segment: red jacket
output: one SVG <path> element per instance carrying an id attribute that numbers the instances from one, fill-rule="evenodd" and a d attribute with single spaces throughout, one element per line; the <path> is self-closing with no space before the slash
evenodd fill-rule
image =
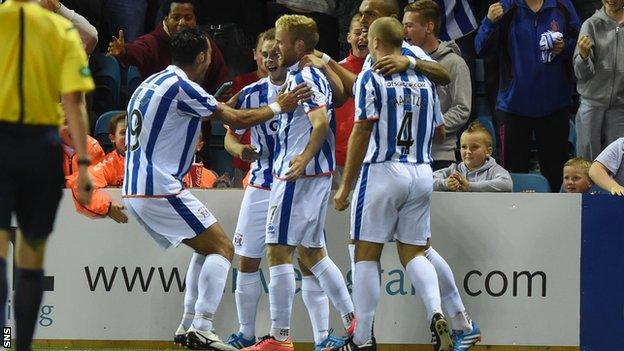
<path id="1" fill-rule="evenodd" d="M 257 75 L 257 71 L 253 71 L 248 73 L 237 76 L 233 79 L 232 92 L 233 95 L 237 94 L 240 91 L 246 86 L 259 80 L 259 76 Z M 238 158 L 234 157 L 232 160 L 232 168 L 239 169 L 245 172 L 249 171 L 250 163 L 242 160 Z M 250 132 L 251 131 L 247 130 L 240 139 L 241 143 L 246 144 L 250 144 Z"/>
<path id="2" fill-rule="evenodd" d="M 335 109 L 336 121 L 336 140 L 335 138 L 336 162 L 338 166 L 345 166 L 347 151 L 348 141 L 354 122 L 354 116 L 355 110 L 353 97 L 349 97 L 342 106 Z M 356 74 L 361 73 L 365 58 L 359 58 L 355 56 L 350 52 L 348 57 L 339 63 L 343 67 Z"/>
<path id="3" fill-rule="evenodd" d="M 125 54 L 116 57 L 119 62 L 124 66 L 128 66 L 132 65 L 138 67 L 142 77 L 144 79 L 155 73 L 162 71 L 171 63 L 171 49 L 170 44 L 171 38 L 165 31 L 161 21 L 153 31 L 136 39 L 135 41 L 125 44 Z M 210 39 L 212 50 L 210 66 L 200 85 L 209 93 L 215 93 L 222 83 L 228 80 L 228 70 L 222 54 L 220 50 L 214 41 Z"/>

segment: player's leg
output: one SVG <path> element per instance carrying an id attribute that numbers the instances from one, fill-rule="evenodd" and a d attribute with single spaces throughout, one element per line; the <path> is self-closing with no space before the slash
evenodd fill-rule
<path id="1" fill-rule="evenodd" d="M 472 320 L 467 313 L 455 282 L 453 273 L 448 263 L 433 247 L 429 246 L 425 251 L 425 256 L 432 264 L 435 268 L 439 283 L 442 307 L 447 313 L 453 332 L 453 339 L 455 350 L 464 351 L 468 349 L 481 340 L 481 333 L 478 324 Z"/>
<path id="2" fill-rule="evenodd" d="M 358 240 L 356 243 L 356 252 L 355 263 L 356 267 L 353 288 L 353 297 L 355 308 L 355 312 L 358 321 L 353 338 L 353 342 L 357 345 L 361 345 L 372 344 L 373 340 L 372 331 L 375 312 L 380 296 L 380 274 L 378 268 L 383 247 L 383 244 Z"/>
<path id="3" fill-rule="evenodd" d="M 301 287 L 302 299 L 307 310 L 313 330 L 313 334 L 315 345 L 319 345 L 329 337 L 329 300 L 322 288 L 318 280 L 310 270 L 299 260 L 299 265 L 302 275 L 302 282 Z"/>
<path id="4" fill-rule="evenodd" d="M 201 254 L 194 252 L 191 257 L 186 274 L 185 283 L 184 306 L 182 319 L 174 335 L 174 342 L 181 345 L 186 346 L 186 334 L 192 324 L 195 313 L 195 304 L 197 300 L 198 292 L 198 281 L 202 266 L 205 260 L 205 256 Z"/>
<path id="5" fill-rule="evenodd" d="M 452 340 L 448 324 L 442 313 L 440 291 L 437 274 L 433 264 L 424 256 L 431 233 L 430 224 L 430 207 L 433 184 L 431 167 L 425 163 L 418 165 L 402 165 L 403 172 L 410 175 L 409 193 L 406 200 L 398 211 L 398 219 L 395 237 L 400 261 L 407 273 L 417 293 L 425 305 L 427 317 L 431 322 L 430 328 L 436 340 L 435 351 L 452 351 Z"/>
<path id="6" fill-rule="evenodd" d="M 255 324 L 258 305 L 262 291 L 262 287 L 259 267 L 261 262 L 261 258 L 256 258 L 240 256 L 238 266 L 238 272 L 236 276 L 236 282 L 235 299 L 239 324 L 239 330 L 237 334 L 232 334 L 228 340 L 229 344 L 239 349 L 253 345 L 255 342 Z"/>
<path id="7" fill-rule="evenodd" d="M 200 234 L 192 238 L 181 241 L 192 248 L 198 253 L 205 256 L 198 278 L 198 294 L 195 306 L 195 313 L 192 325 L 187 334 L 187 342 L 190 348 L 207 347 L 220 350 L 236 350 L 220 340 L 213 332 L 213 316 L 220 303 L 231 264 L 233 253 L 233 246 L 221 226 L 215 222 Z"/>

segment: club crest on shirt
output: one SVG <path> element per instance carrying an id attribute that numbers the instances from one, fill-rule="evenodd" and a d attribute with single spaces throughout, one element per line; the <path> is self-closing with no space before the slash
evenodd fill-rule
<path id="1" fill-rule="evenodd" d="M 207 219 L 211 215 L 209 211 L 206 207 L 203 207 L 198 210 L 198 216 L 202 218 L 203 219 Z"/>

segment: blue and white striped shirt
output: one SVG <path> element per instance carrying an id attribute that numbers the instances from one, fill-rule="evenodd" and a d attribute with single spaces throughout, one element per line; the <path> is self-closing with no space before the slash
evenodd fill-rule
<path id="1" fill-rule="evenodd" d="M 251 145 L 259 154 L 259 159 L 251 163 L 250 167 L 251 173 L 249 183 L 250 185 L 263 188 L 270 188 L 272 183 L 273 175 L 272 177 L 274 153 L 279 123 L 279 119 L 275 117 L 263 123 L 250 128 L 251 138 Z M 263 107 L 276 101 L 282 87 L 273 84 L 267 76 L 243 88 L 236 102 L 236 109 L 243 108 L 247 109 Z M 243 134 L 245 130 L 238 129 L 234 131 L 239 136 Z"/>
<path id="2" fill-rule="evenodd" d="M 454 40 L 460 38 L 477 29 L 478 25 L 472 10 L 467 0 L 436 0 L 436 1 L 440 8 L 441 18 L 440 39 L 444 41 Z M 415 0 L 410 0 L 409 3 L 415 2 Z"/>
<path id="3" fill-rule="evenodd" d="M 320 150 L 307 165 L 303 176 L 315 176 L 333 173 L 335 166 L 335 123 L 331 87 L 324 74 L 318 69 L 311 67 L 305 67 L 299 71 L 297 63 L 289 68 L 289 74 L 287 80 L 287 92 L 293 89 L 299 84 L 305 82 L 310 88 L 313 94 L 312 99 L 304 102 L 291 113 L 283 113 L 279 115 L 279 124 L 278 137 L 273 170 L 274 174 L 279 178 L 284 177 L 290 168 L 290 161 L 304 151 L 309 141 L 313 126 L 307 116 L 312 111 L 319 108 L 326 108 L 329 119 L 330 130 Z"/>
<path id="4" fill-rule="evenodd" d="M 426 53 L 420 47 L 412 45 L 405 41 L 403 41 L 401 51 L 402 56 L 410 56 L 419 59 L 427 61 L 435 61 Z M 366 70 L 372 67 L 374 63 L 371 55 L 369 53 L 366 58 L 363 66 L 362 71 Z"/>
<path id="5" fill-rule="evenodd" d="M 128 126 L 126 134 L 126 143 L 125 176 L 122 191 L 123 196 L 159 197 L 175 195 L 182 190 L 182 179 L 191 166 L 200 129 L 201 118 L 209 117 L 217 108 L 217 101 L 197 84 L 188 79 L 184 71 L 175 66 L 171 65 L 164 70 L 151 76 L 140 85 L 131 97 L 127 110 L 128 118 Z"/>
<path id="6" fill-rule="evenodd" d="M 443 123 L 439 100 L 435 89 L 435 85 L 422 75 L 410 70 L 402 73 L 384 77 L 368 69 L 359 74 L 355 84 L 355 122 L 372 121 L 376 122 L 372 132 L 364 163 L 377 163 L 392 161 L 427 164 L 432 162 L 431 149 L 435 128 Z"/>

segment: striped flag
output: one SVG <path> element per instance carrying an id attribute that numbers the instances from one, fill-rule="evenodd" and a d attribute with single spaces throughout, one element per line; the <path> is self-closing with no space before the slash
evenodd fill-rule
<path id="1" fill-rule="evenodd" d="M 460 38 L 477 29 L 478 25 L 472 10 L 467 0 L 435 0 L 440 7 L 440 10 L 444 15 L 441 20 L 440 39 L 444 41 L 453 40 Z M 415 2 L 415 0 L 409 0 L 409 4 Z"/>

